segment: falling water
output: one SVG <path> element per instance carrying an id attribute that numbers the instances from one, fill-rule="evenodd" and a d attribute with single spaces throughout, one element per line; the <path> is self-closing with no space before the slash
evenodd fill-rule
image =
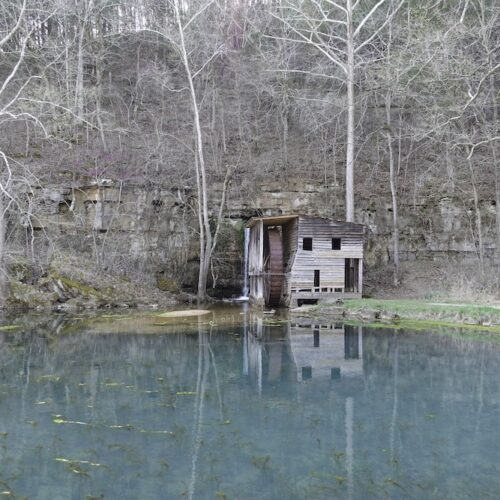
<path id="1" fill-rule="evenodd" d="M 248 271 L 248 254 L 249 244 L 250 232 L 250 228 L 244 228 L 244 258 L 243 277 L 242 298 L 248 298 L 249 294 Z"/>

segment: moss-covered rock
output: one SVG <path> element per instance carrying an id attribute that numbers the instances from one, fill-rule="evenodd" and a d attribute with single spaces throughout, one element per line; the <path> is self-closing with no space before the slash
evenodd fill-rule
<path id="1" fill-rule="evenodd" d="M 179 301 L 172 294 L 179 294 L 179 286 L 177 282 L 162 275 L 158 287 L 152 286 L 150 282 L 144 283 L 140 280 L 134 280 L 127 276 L 115 274 L 106 268 L 98 265 L 91 259 L 79 258 L 66 254 L 58 254 L 53 259 L 48 268 L 40 269 L 30 261 L 22 258 L 11 264 L 9 270 L 9 297 L 4 306 L 13 309 L 29 309 L 63 311 L 72 311 L 85 309 L 163 306 L 171 305 Z"/>
<path id="2" fill-rule="evenodd" d="M 31 283 L 34 281 L 36 274 L 35 265 L 27 259 L 21 257 L 17 257 L 15 261 L 11 262 L 8 266 L 7 271 L 9 276 L 11 276 L 13 280 L 18 281 L 24 283 Z"/>
<path id="3" fill-rule="evenodd" d="M 163 277 L 158 277 L 157 280 L 157 286 L 160 290 L 176 294 L 180 292 L 180 287 L 178 283 L 174 280 L 169 278 Z"/>
<path id="4" fill-rule="evenodd" d="M 15 308 L 28 309 L 38 309 L 49 308 L 58 298 L 56 293 L 42 290 L 35 286 L 29 285 L 15 280 L 11 280 L 10 285 L 10 292 L 7 301 L 8 306 Z"/>

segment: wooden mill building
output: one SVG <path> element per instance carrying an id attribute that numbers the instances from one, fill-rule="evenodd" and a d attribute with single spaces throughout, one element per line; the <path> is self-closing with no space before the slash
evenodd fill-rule
<path id="1" fill-rule="evenodd" d="M 250 289 L 249 297 L 252 302 L 268 306 L 294 306 L 304 304 L 314 304 L 321 300 L 340 298 L 360 298 L 362 294 L 363 254 L 363 242 L 364 226 L 360 224 L 330 220 L 325 218 L 295 215 L 257 217 L 250 220 L 247 225 L 250 229 L 248 256 L 248 269 Z"/>

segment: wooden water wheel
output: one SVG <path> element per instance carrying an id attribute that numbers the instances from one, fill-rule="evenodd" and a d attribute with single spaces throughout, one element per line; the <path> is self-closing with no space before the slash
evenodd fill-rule
<path id="1" fill-rule="evenodd" d="M 283 254 L 281 235 L 280 231 L 276 228 L 270 228 L 265 231 L 264 244 L 264 299 L 267 306 L 275 307 L 280 305 L 280 301 L 282 292 L 284 277 Z"/>

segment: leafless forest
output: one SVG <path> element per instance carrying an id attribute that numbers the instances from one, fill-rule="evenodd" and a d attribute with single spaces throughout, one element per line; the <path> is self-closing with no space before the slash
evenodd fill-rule
<path id="1" fill-rule="evenodd" d="M 273 195 L 268 186 L 293 194 L 281 211 L 300 210 L 368 224 L 371 251 L 384 254 L 392 285 L 399 286 L 403 261 L 418 260 L 423 248 L 434 248 L 430 235 L 436 235 L 440 255 L 468 258 L 483 283 L 492 283 L 500 256 L 500 132 L 498 113 L 500 90 L 500 4 L 495 0 L 287 0 L 269 2 L 209 0 L 4 0 L 0 1 L 0 265 L 4 300 L 16 278 L 26 285 L 43 278 L 61 255 L 79 255 L 69 267 L 90 267 L 130 277 L 143 274 L 145 281 L 162 279 L 166 289 L 189 284 L 200 297 L 231 274 L 224 257 L 239 248 L 238 231 L 228 223 L 278 208 L 262 202 Z M 381 234 L 380 207 L 384 207 L 386 236 L 377 242 L 377 232 Z M 306 205 L 299 200 L 312 191 Z M 377 208 L 379 222 L 370 219 Z M 436 211 L 440 222 L 432 226 Z"/>

